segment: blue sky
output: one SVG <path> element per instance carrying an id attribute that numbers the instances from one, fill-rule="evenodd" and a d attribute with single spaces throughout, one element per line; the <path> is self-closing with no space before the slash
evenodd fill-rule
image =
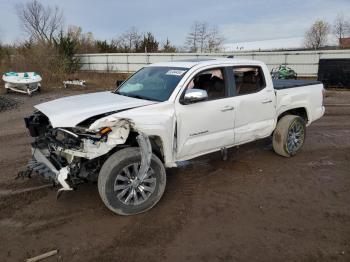
<path id="1" fill-rule="evenodd" d="M 44 4 L 57 5 L 64 11 L 65 25 L 77 25 L 82 27 L 85 32 L 91 31 L 97 39 L 111 39 L 117 36 L 132 26 L 138 28 L 140 32 L 149 31 L 154 33 L 158 39 L 164 42 L 167 36 L 175 45 L 182 45 L 186 35 L 193 21 L 205 21 L 218 27 L 225 37 L 226 43 L 255 41 L 273 39 L 299 37 L 303 36 L 306 29 L 317 19 L 324 19 L 332 23 L 338 13 L 350 14 L 350 0 L 247 0 L 243 1 L 225 0 L 178 0 L 174 1 L 162 0 L 126 0 L 122 1 L 112 0 L 40 0 Z M 23 40 L 25 36 L 20 26 L 15 10 L 16 3 L 25 2 L 20 0 L 0 0 L 0 41 L 8 43 Z"/>

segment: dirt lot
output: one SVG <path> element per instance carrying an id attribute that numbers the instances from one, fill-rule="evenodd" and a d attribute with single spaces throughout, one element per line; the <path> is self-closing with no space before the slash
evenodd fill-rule
<path id="1" fill-rule="evenodd" d="M 165 195 L 157 206 L 147 213 L 130 217 L 117 216 L 108 211 L 101 202 L 95 184 L 85 185 L 75 192 L 65 193 L 57 202 L 56 189 L 48 188 L 11 195 L 16 190 L 43 185 L 39 178 L 14 180 L 18 171 L 22 170 L 30 156 L 29 144 L 31 140 L 24 127 L 23 117 L 30 114 L 34 104 L 67 95 L 81 93 L 80 88 L 72 90 L 54 90 L 30 97 L 12 94 L 6 96 L 17 99 L 17 108 L 0 112 L 0 261 L 19 261 L 58 248 L 59 253 L 45 261 L 281 261 L 350 261 L 350 92 L 329 92 L 326 116 L 308 128 L 307 141 L 301 153 L 289 159 L 274 155 L 269 139 L 256 142 L 230 150 L 228 160 L 223 162 L 218 153 L 183 163 L 179 168 L 168 170 L 168 181 Z"/>

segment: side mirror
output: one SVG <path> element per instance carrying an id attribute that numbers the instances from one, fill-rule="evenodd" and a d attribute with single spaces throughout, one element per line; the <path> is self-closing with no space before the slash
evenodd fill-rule
<path id="1" fill-rule="evenodd" d="M 116 83 L 116 87 L 118 87 L 125 81 L 123 80 L 117 80 Z"/>
<path id="2" fill-rule="evenodd" d="M 208 99 L 208 95 L 206 91 L 205 90 L 193 88 L 194 89 L 187 89 L 183 100 L 184 104 L 189 104 L 198 102 L 207 100 Z"/>

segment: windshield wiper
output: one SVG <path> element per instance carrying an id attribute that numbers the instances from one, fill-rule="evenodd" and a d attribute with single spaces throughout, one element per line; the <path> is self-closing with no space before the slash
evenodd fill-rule
<path id="1" fill-rule="evenodd" d="M 144 96 L 134 94 L 130 94 L 123 92 L 117 92 L 119 91 L 115 92 L 117 94 L 129 97 L 140 99 L 152 101 L 156 101 L 160 102 L 161 101 L 153 98 L 149 98 Z"/>
<path id="2" fill-rule="evenodd" d="M 154 101 L 160 101 L 153 98 L 150 98 L 139 95 L 128 95 L 131 97 L 145 100 Z"/>

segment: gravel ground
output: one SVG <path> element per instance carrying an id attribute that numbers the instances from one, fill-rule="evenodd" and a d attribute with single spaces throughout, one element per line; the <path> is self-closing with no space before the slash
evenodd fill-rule
<path id="1" fill-rule="evenodd" d="M 269 139 L 259 141 L 229 150 L 228 161 L 222 161 L 218 153 L 212 154 L 182 163 L 181 167 L 167 170 L 168 175 L 166 192 L 159 204 L 147 213 L 129 217 L 117 216 L 108 211 L 99 198 L 96 184 L 85 184 L 77 191 L 64 194 L 56 201 L 56 188 L 41 188 L 29 192 L 24 189 L 43 185 L 38 178 L 14 180 L 18 172 L 23 169 L 30 155 L 29 144 L 31 140 L 24 127 L 23 117 L 32 113 L 32 105 L 62 96 L 77 94 L 82 90 L 53 90 L 29 97 L 12 94 L 7 97 L 24 100 L 15 110 L 0 111 L 0 261 L 19 261 L 57 248 L 60 253 L 44 261 L 350 261 L 350 106 L 342 106 L 350 103 L 350 92 L 329 92 L 326 102 L 331 105 L 326 108 L 326 115 L 308 128 L 306 143 L 298 156 L 287 159 L 273 153 Z"/>
<path id="2" fill-rule="evenodd" d="M 6 96 L 0 96 L 0 112 L 7 110 L 16 108 L 18 104 L 18 101 L 16 99 Z"/>

